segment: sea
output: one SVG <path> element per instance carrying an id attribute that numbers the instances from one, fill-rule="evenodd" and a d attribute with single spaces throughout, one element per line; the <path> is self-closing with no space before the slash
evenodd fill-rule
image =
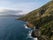
<path id="1" fill-rule="evenodd" d="M 4 17 L 5 16 L 2 17 L 1 15 L 0 20 L 0 40 L 38 40 L 36 38 L 32 38 L 31 35 L 31 28 L 28 28 L 25 26 L 26 22 L 19 20 L 15 20 L 20 17 L 10 17 L 12 16 Z"/>

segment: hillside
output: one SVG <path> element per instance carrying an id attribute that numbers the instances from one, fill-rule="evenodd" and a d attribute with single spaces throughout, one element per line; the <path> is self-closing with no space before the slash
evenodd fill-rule
<path id="1" fill-rule="evenodd" d="M 45 35 L 44 36 L 43 38 L 47 38 L 45 40 L 53 40 L 53 1 L 51 1 L 49 2 L 40 8 L 39 8 L 35 10 L 34 10 L 26 15 L 18 19 L 21 20 L 26 21 L 30 23 L 34 26 L 36 26 L 38 24 L 40 27 L 41 36 Z M 29 25 L 28 25 L 29 27 L 31 26 Z M 50 39 L 50 38 L 51 38 L 52 39 Z M 42 39 L 41 38 L 41 40 L 42 40 Z"/>

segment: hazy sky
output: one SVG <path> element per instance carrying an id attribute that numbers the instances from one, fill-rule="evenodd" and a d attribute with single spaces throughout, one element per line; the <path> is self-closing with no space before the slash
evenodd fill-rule
<path id="1" fill-rule="evenodd" d="M 0 12 L 2 12 L 6 9 L 13 10 L 22 10 L 24 12 L 22 13 L 28 12 L 32 10 L 36 9 L 43 5 L 49 1 L 51 0 L 0 0 Z"/>

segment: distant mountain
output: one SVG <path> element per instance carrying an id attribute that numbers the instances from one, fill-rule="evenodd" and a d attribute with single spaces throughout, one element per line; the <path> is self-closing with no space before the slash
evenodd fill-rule
<path id="1" fill-rule="evenodd" d="M 49 40 L 53 40 L 53 1 L 51 1 L 49 2 L 40 8 L 39 8 L 35 10 L 34 10 L 26 15 L 18 19 L 19 20 L 21 20 L 26 21 L 30 23 L 34 26 L 39 25 L 40 26 L 41 38 L 42 36 L 41 40 Z M 30 27 L 29 23 L 28 26 Z M 42 38 L 43 38 L 44 39 L 42 39 Z M 50 39 L 50 38 L 51 38 L 52 39 Z"/>
<path id="2" fill-rule="evenodd" d="M 20 17 L 24 15 L 19 14 L 23 12 L 22 10 L 15 10 L 7 9 L 3 9 L 1 10 L 0 11 L 0 17 Z"/>
<path id="3" fill-rule="evenodd" d="M 0 9 L 0 15 L 22 15 L 20 13 L 24 12 L 21 10 L 16 10 L 6 9 Z"/>
<path id="4" fill-rule="evenodd" d="M 0 17 L 20 17 L 24 15 L 22 15 L 0 15 Z"/>

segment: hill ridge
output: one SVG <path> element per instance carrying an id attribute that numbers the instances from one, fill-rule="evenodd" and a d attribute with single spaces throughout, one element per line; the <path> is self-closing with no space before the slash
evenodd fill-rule
<path id="1" fill-rule="evenodd" d="M 34 10 L 26 15 L 18 19 L 21 20 L 26 21 L 30 23 L 34 26 L 36 26 L 38 24 L 40 27 L 41 37 L 44 35 L 43 39 L 40 40 L 43 40 L 45 36 L 45 40 L 53 40 L 53 1 L 51 1 L 49 2 L 43 6 L 38 9 Z M 28 25 L 31 29 L 31 25 L 28 24 Z M 40 22 L 40 20 L 41 20 L 41 21 Z M 41 23 L 41 24 L 40 25 L 40 23 Z M 33 28 L 33 27 L 32 26 L 32 28 Z M 51 29 L 51 30 L 50 31 L 50 29 Z"/>

